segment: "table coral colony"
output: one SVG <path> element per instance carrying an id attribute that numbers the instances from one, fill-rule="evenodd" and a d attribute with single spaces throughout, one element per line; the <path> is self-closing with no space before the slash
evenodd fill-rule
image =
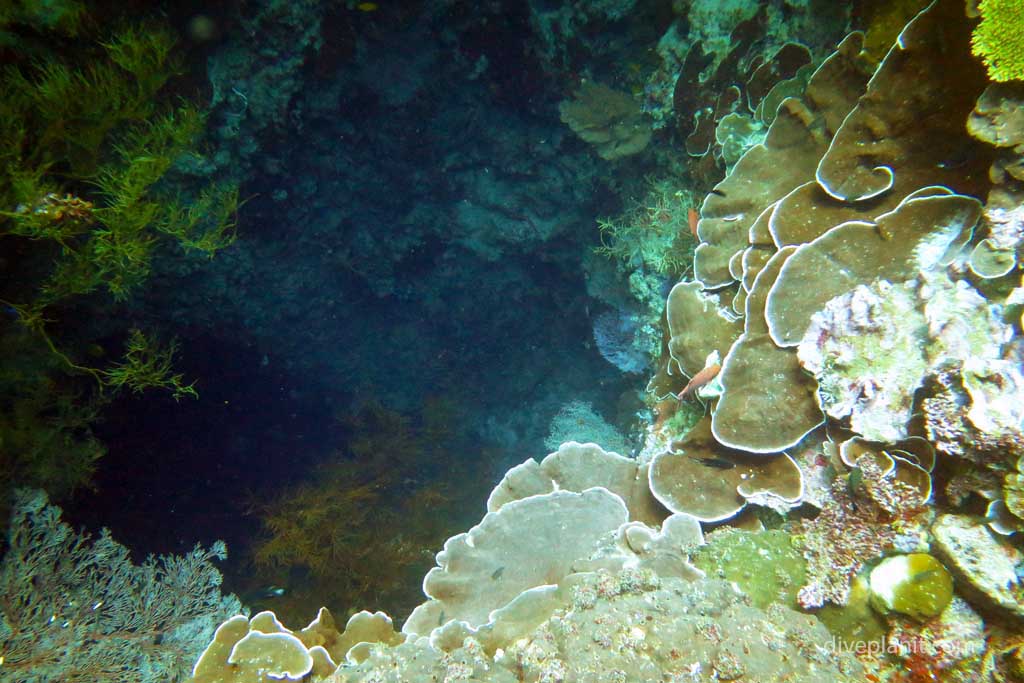
<path id="1" fill-rule="evenodd" d="M 193 670 L 194 683 L 276 680 L 381 681 L 1024 681 L 1020 533 L 1024 526 L 1024 347 L 1021 343 L 1021 255 L 1024 250 L 1024 86 L 1005 75 L 1016 64 L 991 37 L 1024 35 L 1019 6 L 1003 0 L 967 4 L 984 27 L 974 40 L 962 0 L 937 0 L 911 18 L 879 61 L 865 52 L 865 35 L 851 32 L 831 55 L 742 100 L 751 111 L 777 87 L 777 106 L 760 140 L 745 149 L 700 205 L 692 279 L 675 284 L 667 298 L 665 354 L 650 387 L 654 414 L 635 458 L 575 442 L 511 468 L 494 490 L 478 525 L 449 539 L 422 583 L 425 599 L 397 632 L 385 613 L 357 612 L 343 627 L 325 609 L 304 629 L 288 629 L 269 612 L 232 618 L 221 626 Z M 589 85 L 561 109 L 564 120 L 606 160 L 630 155 L 649 143 L 623 93 Z M 710 411 L 688 430 L 676 429 L 677 396 L 691 377 L 720 364 L 718 375 L 696 393 Z M 615 123 L 585 111 L 590 101 L 613 100 L 630 130 L 603 131 Z"/>

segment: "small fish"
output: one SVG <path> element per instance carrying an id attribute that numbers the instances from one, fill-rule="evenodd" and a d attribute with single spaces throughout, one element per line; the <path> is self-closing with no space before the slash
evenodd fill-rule
<path id="1" fill-rule="evenodd" d="M 847 492 L 852 496 L 857 496 L 863 481 L 863 471 L 860 467 L 855 467 L 851 470 L 847 480 Z"/>
<path id="2" fill-rule="evenodd" d="M 682 391 L 677 395 L 677 399 L 681 401 L 693 396 L 703 387 L 713 380 L 721 370 L 720 364 L 711 364 L 706 367 L 694 375 L 689 381 Z"/>
<path id="3" fill-rule="evenodd" d="M 724 191 L 717 189 L 711 189 L 709 194 L 713 194 L 722 197 L 726 197 L 726 193 Z"/>
<path id="4" fill-rule="evenodd" d="M 690 456 L 691 459 L 705 466 L 723 470 L 735 468 L 736 464 L 730 461 L 721 458 L 713 457 L 703 457 L 699 458 Z"/>
<path id="5" fill-rule="evenodd" d="M 242 596 L 243 602 L 247 603 L 253 601 L 266 600 L 281 597 L 288 592 L 285 588 L 274 585 L 264 587 L 254 590 L 247 593 Z"/>
<path id="6" fill-rule="evenodd" d="M 916 574 L 910 577 L 910 583 L 919 583 L 934 576 L 938 573 L 938 569 L 932 568 Z"/>
<path id="7" fill-rule="evenodd" d="M 437 625 L 440 626 L 445 623 L 445 618 L 446 614 L 444 610 L 442 610 L 438 618 L 438 620 Z"/>
<path id="8" fill-rule="evenodd" d="M 691 207 L 688 211 L 688 220 L 690 232 L 695 239 L 698 239 L 697 228 L 700 216 L 697 210 Z"/>
<path id="9" fill-rule="evenodd" d="M 491 574 L 491 579 L 496 580 L 500 579 L 506 567 L 502 566 L 497 569 Z"/>
<path id="10" fill-rule="evenodd" d="M 362 2 L 356 5 L 356 9 L 363 12 L 371 12 L 376 11 L 379 7 L 377 3 L 371 2 Z"/>

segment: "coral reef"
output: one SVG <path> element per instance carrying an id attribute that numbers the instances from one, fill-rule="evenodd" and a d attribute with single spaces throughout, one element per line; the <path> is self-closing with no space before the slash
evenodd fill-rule
<path id="1" fill-rule="evenodd" d="M 1017 549 L 999 543 L 985 526 L 961 515 L 944 515 L 937 519 L 932 529 L 935 538 L 936 550 L 961 582 L 960 589 L 969 597 L 987 607 L 1008 612 L 1018 619 L 1024 618 L 1024 605 L 1021 600 L 1021 589 L 1016 569 L 1024 558 Z"/>
<path id="2" fill-rule="evenodd" d="M 870 588 L 875 607 L 884 613 L 897 612 L 911 616 L 923 621 L 940 615 L 951 602 L 953 595 L 953 578 L 938 560 L 926 553 L 914 553 L 905 555 L 889 556 L 873 568 L 869 576 Z"/>
<path id="3" fill-rule="evenodd" d="M 491 493 L 487 501 L 487 511 L 495 512 L 508 502 L 558 490 L 572 491 L 579 493 L 596 486 L 605 488 L 619 496 L 627 506 L 630 519 L 656 526 L 662 522 L 667 515 L 654 498 L 646 486 L 647 468 L 633 459 L 605 450 L 596 444 L 570 441 L 562 444 L 539 463 L 531 458 L 510 469 Z"/>
<path id="4" fill-rule="evenodd" d="M 310 106 L 325 123 L 317 147 L 288 153 L 321 171 L 286 187 L 281 166 L 267 207 L 313 227 L 294 248 L 317 251 L 314 269 L 279 269 L 272 284 L 242 270 L 296 306 L 291 325 L 346 307 L 345 321 L 372 317 L 394 296 L 423 306 L 385 343 L 371 342 L 391 383 L 386 390 L 414 406 L 432 382 L 447 388 L 446 368 L 462 365 L 485 377 L 464 394 L 461 405 L 490 404 L 494 431 L 515 425 L 523 395 L 551 421 L 550 453 L 497 474 L 479 464 L 480 439 L 451 433 L 452 415 L 412 417 L 372 405 L 341 421 L 348 447 L 304 479 L 258 505 L 268 533 L 254 547 L 261 579 L 309 576 L 307 592 L 350 612 L 366 601 L 382 602 L 393 615 L 418 603 L 398 633 L 386 613 L 357 612 L 343 630 L 326 609 L 304 630 L 288 630 L 272 611 L 226 619 L 193 669 L 195 683 L 304 679 L 310 681 L 938 681 L 1001 683 L 1021 676 L 1021 530 L 1024 529 L 1024 345 L 1021 342 L 1024 97 L 971 56 L 973 27 L 960 0 L 937 0 L 916 11 L 864 3 L 868 35 L 854 32 L 823 54 L 846 20 L 847 2 L 528 3 L 514 19 L 540 28 L 526 76 L 499 78 L 488 54 L 458 30 L 433 31 L 449 18 L 437 5 L 423 10 L 429 21 L 365 21 L 366 34 L 349 39 L 351 70 L 319 100 L 297 88 L 307 59 L 329 69 L 319 35 L 337 19 L 319 2 L 299 28 L 301 9 L 258 0 L 252 30 L 277 25 L 260 60 L 236 43 L 222 53 L 236 60 L 217 82 L 225 160 L 253 159 L 243 144 Z M 531 379 L 544 372 L 478 342 L 464 321 L 477 318 L 521 340 L 553 339 L 563 320 L 544 320 L 531 304 L 561 294 L 527 275 L 531 266 L 589 259 L 590 298 L 567 296 L 543 311 L 571 311 L 598 366 L 603 358 L 622 373 L 643 372 L 652 351 L 659 353 L 641 445 L 634 449 L 572 386 L 547 396 Z M 643 180 L 642 200 L 588 207 L 621 216 L 602 221 L 600 246 L 581 257 L 562 240 L 585 224 L 575 200 L 594 192 L 593 178 L 604 167 L 671 167 L 675 180 Z M 567 128 L 518 120 L 518 135 L 499 141 L 481 122 L 495 112 L 443 97 L 434 70 L 558 111 Z M 412 110 L 421 122 L 488 141 L 488 153 L 468 153 L 427 135 L 363 130 L 337 120 L 338 90 L 352 87 L 375 114 Z M 23 204 L 23 230 L 75 236 L 101 205 L 87 197 L 54 192 Z M 662 64 L 644 79 L 642 59 L 583 62 L 600 45 L 586 30 L 622 21 L 620 44 L 643 41 L 658 26 Z M 1013 63 L 982 39 L 1014 17 L 1000 2 L 982 0 L 973 49 L 1004 70 Z M 137 352 L 112 370 L 187 390 L 170 370 L 166 354 Z M 409 196 L 337 208 L 364 186 L 373 195 L 389 176 L 409 180 Z M 343 272 L 345 294 L 360 288 L 356 305 L 329 306 L 313 271 Z M 273 339 L 258 297 L 229 306 L 233 319 L 252 311 L 261 345 Z M 387 137 L 393 154 L 366 165 L 361 144 L 338 145 L 337 139 Z M 529 78 L 543 74 L 575 98 L 530 99 Z M 246 62 L 258 65 L 245 88 L 270 89 L 251 111 L 247 94 L 225 95 L 233 78 L 246 78 Z M 238 258 L 251 264 L 282 252 L 270 242 L 249 244 Z M 422 333 L 446 341 L 437 358 L 424 359 L 411 339 Z M 474 513 L 473 495 L 498 478 L 483 513 Z M 327 338 L 342 323 L 310 325 L 300 336 Z M 820 13 L 820 27 L 807 33 L 808 47 L 788 39 Z M 352 375 L 353 393 L 366 395 L 373 372 Z M 412 366 L 423 376 L 405 393 L 400 371 Z M 697 211 L 690 198 L 724 171 Z M 877 653 L 847 651 L 859 642 L 883 645 Z M 431 204 L 431 192 L 458 198 Z"/>
<path id="5" fill-rule="evenodd" d="M 651 460 L 649 475 L 651 492 L 668 510 L 690 514 L 704 522 L 714 522 L 735 517 L 752 499 L 766 506 L 785 510 L 799 502 L 804 491 L 801 471 L 788 455 L 770 459 L 756 458 L 723 445 L 713 436 L 711 420 L 704 419 L 691 428 L 681 440 L 672 443 L 672 449 L 655 455 Z"/>
<path id="6" fill-rule="evenodd" d="M 850 594 L 852 580 L 870 560 L 903 547 L 908 542 L 912 544 L 909 549 L 916 549 L 916 529 L 922 528 L 923 520 L 908 520 L 909 523 L 895 524 L 899 519 L 879 504 L 878 489 L 866 487 L 850 492 L 848 481 L 838 480 L 833 485 L 830 499 L 817 517 L 800 525 L 798 542 L 808 562 L 808 582 L 800 590 L 798 598 L 800 605 L 806 608 L 820 607 L 828 602 L 840 605 L 846 604 Z M 884 477 L 879 469 L 864 463 L 861 467 L 864 479 L 872 483 Z M 908 516 L 919 510 L 898 510 L 900 516 Z"/>
<path id="7" fill-rule="evenodd" d="M 386 676 L 484 680 L 789 679 L 861 676 L 859 666 L 822 641 L 824 624 L 794 610 L 816 611 L 840 639 L 887 636 L 894 649 L 871 665 L 870 680 L 931 680 L 940 674 L 961 677 L 981 662 L 993 681 L 1013 666 L 1013 637 L 987 648 L 978 609 L 1017 620 L 1021 606 L 1018 540 L 1022 416 L 1019 272 L 1019 92 L 992 87 L 971 54 L 970 28 L 956 0 L 938 0 L 914 15 L 901 32 L 890 26 L 908 7 L 873 13 L 872 34 L 897 40 L 884 56 L 865 52 L 865 36 L 853 32 L 823 61 L 806 49 L 781 45 L 755 64 L 745 63 L 760 7 L 731 3 L 715 18 L 730 25 L 700 39 L 710 53 L 690 52 L 676 24 L 661 47 L 677 41 L 676 66 L 692 76 L 706 69 L 713 97 L 694 124 L 702 134 L 719 130 L 717 150 L 686 132 L 694 155 L 726 161 L 727 175 L 703 201 L 698 217 L 692 279 L 676 283 L 668 294 L 659 370 L 650 387 L 658 411 L 636 460 L 576 441 L 512 468 L 493 491 L 480 524 L 448 540 L 422 585 L 427 598 L 403 626 L 403 644 L 369 646 L 362 661 L 339 661 L 329 680 L 372 681 Z M 629 98 L 586 80 L 577 100 L 561 104 L 562 118 L 608 159 L 623 155 L 611 127 L 635 113 Z M 658 270 L 649 253 L 672 245 L 634 236 L 632 221 L 605 224 L 605 252 L 631 266 Z M 664 406 L 669 396 L 706 401 L 710 414 L 695 418 L 688 410 Z M 750 70 L 742 88 L 714 85 L 723 65 L 726 74 Z M 697 625 L 672 611 L 701 601 Z M 679 225 L 681 208 L 672 202 L 654 207 Z M 750 531 L 719 529 L 704 539 L 700 525 L 741 525 Z M 595 101 L 612 101 L 610 118 L 595 115 Z M 601 349 L 623 367 L 619 342 Z M 594 324 L 609 341 L 614 315 Z M 694 103 L 676 82 L 678 109 Z M 955 654 L 941 644 L 962 637 Z M 710 5 L 690 3 L 692 17 Z M 720 578 L 736 583 L 726 594 Z"/>
<path id="8" fill-rule="evenodd" d="M 618 574 L 583 575 L 574 584 L 571 602 L 492 661 L 480 652 L 480 645 L 469 637 L 460 647 L 444 655 L 415 640 L 393 649 L 379 649 L 362 664 L 341 666 L 331 678 L 337 681 L 371 681 L 396 670 L 420 680 L 437 679 L 491 681 L 591 680 L 606 683 L 633 681 L 644 683 L 673 679 L 718 680 L 800 681 L 829 680 L 839 682 L 858 680 L 859 665 L 829 651 L 827 631 L 810 617 L 776 606 L 765 611 L 749 606 L 724 582 L 689 583 L 676 579 L 626 572 Z"/>
<path id="9" fill-rule="evenodd" d="M 372 644 L 398 645 L 402 640 L 394 630 L 390 619 L 383 613 L 360 612 L 353 615 L 340 632 L 332 615 L 326 608 L 321 608 L 315 620 L 297 633 L 284 627 L 273 612 L 265 611 L 248 618 L 244 615 L 236 615 L 222 624 L 217 630 L 212 641 L 196 662 L 191 680 L 195 683 L 220 683 L 253 681 L 271 679 L 297 680 L 309 675 L 320 678 L 331 674 L 343 660 L 358 661 L 366 657 L 366 649 Z"/>
<path id="10" fill-rule="evenodd" d="M 861 667 L 849 655 L 836 652 L 824 627 L 813 618 L 777 604 L 755 607 L 729 583 L 709 578 L 686 562 L 686 555 L 704 542 L 695 518 L 676 514 L 663 521 L 660 532 L 639 521 L 629 521 L 624 500 L 601 486 L 578 493 L 561 489 L 507 501 L 514 480 L 521 486 L 538 474 L 511 474 L 490 496 L 506 500 L 471 530 L 450 539 L 423 584 L 429 600 L 417 609 L 403 627 L 404 641 L 389 639 L 387 627 L 346 652 L 323 643 L 344 641 L 313 624 L 300 632 L 287 631 L 270 612 L 226 621 L 197 665 L 194 681 L 257 681 L 256 661 L 264 671 L 311 673 L 314 680 L 367 681 L 390 675 L 415 679 L 446 676 L 458 680 L 551 680 L 553 676 L 605 681 L 662 681 L 666 675 L 729 678 L 756 676 L 758 680 L 855 680 Z M 589 451 L 588 461 L 626 465 L 594 447 L 568 444 L 556 454 L 560 470 L 574 461 L 573 473 L 587 475 L 576 458 Z M 311 629 L 325 635 L 319 643 L 303 636 Z M 527 460 L 523 467 L 536 470 L 537 464 Z"/>
<path id="11" fill-rule="evenodd" d="M 693 555 L 693 563 L 710 577 L 725 580 L 737 585 L 756 607 L 766 610 L 770 605 L 779 603 L 792 608 L 797 608 L 797 591 L 805 581 L 807 568 L 805 560 L 787 532 L 779 529 L 772 530 L 750 531 L 724 525 L 707 535 L 706 544 L 697 548 Z"/>

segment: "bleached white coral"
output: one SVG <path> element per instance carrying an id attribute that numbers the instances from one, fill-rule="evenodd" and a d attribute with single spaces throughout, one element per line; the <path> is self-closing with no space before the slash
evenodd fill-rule
<path id="1" fill-rule="evenodd" d="M 920 280 L 895 285 L 880 280 L 833 299 L 815 316 L 797 352 L 803 366 L 819 380 L 821 405 L 832 418 L 849 419 L 851 428 L 870 440 L 894 442 L 907 436 L 906 428 L 914 406 L 914 394 L 927 376 L 949 371 L 960 372 L 973 402 L 968 418 L 982 431 L 1004 433 L 1011 428 L 1019 430 L 1024 411 L 1016 407 L 1024 403 L 1024 380 L 1018 368 L 1020 361 L 1003 359 L 1013 338 L 1013 328 L 1002 319 L 1002 306 L 990 303 L 965 280 L 951 280 L 944 271 L 922 272 Z"/>
<path id="2" fill-rule="evenodd" d="M 798 351 L 801 364 L 818 378 L 821 404 L 826 413 L 837 419 L 848 418 L 853 429 L 870 440 L 896 441 L 906 436 L 906 424 L 911 416 L 914 393 L 923 380 L 927 367 L 923 346 L 927 338 L 925 317 L 918 309 L 913 286 L 877 281 L 870 286 L 859 286 L 851 292 L 829 301 L 825 308 L 815 315 Z"/>
<path id="3" fill-rule="evenodd" d="M 1024 240 L 1024 206 L 1017 206 L 1012 209 L 990 208 L 985 211 L 985 215 L 990 231 L 989 239 L 993 241 L 993 246 L 999 249 L 1016 249 Z"/>
<path id="4" fill-rule="evenodd" d="M 971 406 L 967 413 L 967 418 L 977 430 L 993 436 L 1021 433 L 1024 429 L 1024 376 L 1021 371 L 1021 359 L 970 358 L 965 361 L 962 373 L 964 387 L 971 399 Z"/>

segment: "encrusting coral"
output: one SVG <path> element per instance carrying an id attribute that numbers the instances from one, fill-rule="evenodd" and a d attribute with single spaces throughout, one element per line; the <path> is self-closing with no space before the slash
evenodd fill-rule
<path id="1" fill-rule="evenodd" d="M 590 487 L 580 493 L 556 489 L 515 499 L 514 488 L 544 486 L 535 462 L 527 460 L 525 471 L 510 476 L 492 492 L 493 510 L 476 527 L 449 540 L 423 585 L 430 599 L 412 614 L 398 640 L 386 621 L 353 645 L 352 621 L 342 635 L 323 614 L 302 632 L 288 631 L 269 612 L 227 620 L 194 669 L 195 683 L 254 682 L 271 670 L 274 677 L 312 676 L 312 680 L 371 681 L 396 670 L 413 681 L 446 676 L 454 680 L 546 680 L 557 674 L 595 681 L 661 681 L 666 673 L 681 676 L 715 671 L 719 677 L 755 675 L 761 680 L 855 680 L 859 664 L 831 647 L 825 628 L 813 618 L 777 605 L 753 607 L 726 582 L 708 579 L 685 558 L 704 541 L 696 518 L 678 514 L 667 517 L 659 530 L 629 519 L 625 501 L 604 487 Z M 616 472 L 623 464 L 591 444 L 566 444 L 548 471 L 561 481 L 588 474 L 574 465 L 579 456 Z"/>
<path id="2" fill-rule="evenodd" d="M 852 36 L 813 75 L 802 99 L 784 102 L 764 144 L 747 153 L 703 204 L 695 262 L 698 284 L 678 284 L 668 302 L 671 354 L 688 375 L 698 372 L 709 347 L 721 343 L 716 332 L 724 315 L 706 308 L 684 324 L 672 323 L 684 300 L 714 294 L 724 300 L 731 282 L 747 319 L 765 318 L 772 336 L 763 356 L 775 358 L 776 348 L 800 344 L 799 364 L 816 375 L 815 397 L 835 428 L 841 426 L 879 442 L 876 457 L 832 464 L 833 490 L 823 494 L 819 518 L 803 524 L 811 581 L 802 593 L 801 604 L 845 603 L 852 579 L 866 562 L 886 552 L 913 550 L 928 534 L 926 520 L 914 517 L 931 505 L 933 455 L 901 454 L 895 442 L 923 431 L 913 417 L 923 406 L 929 435 L 940 449 L 999 472 L 1019 457 L 1020 432 L 1017 333 L 1002 306 L 963 274 L 969 261 L 991 281 L 1014 275 L 1016 239 L 1011 237 L 996 268 L 987 234 L 1014 234 L 1011 200 L 1001 199 L 992 233 L 974 231 L 985 213 L 975 196 L 984 193 L 983 171 L 992 153 L 980 148 L 965 168 L 949 145 L 975 150 L 962 125 L 986 83 L 967 56 L 965 23 L 951 19 L 957 4 L 938 2 L 911 22 L 858 101 L 856 88 L 864 86 L 854 58 L 858 43 Z M 779 459 L 771 441 L 792 425 L 793 400 L 777 400 L 780 362 L 744 363 L 752 378 L 741 384 L 729 378 L 727 359 L 717 380 L 722 395 L 710 404 L 719 444 Z M 986 94 L 979 99 L 971 133 L 1014 148 L 1012 94 Z M 825 109 L 817 138 L 799 130 L 814 118 L 815 100 L 823 93 L 853 92 L 843 107 Z M 774 251 L 783 262 L 763 304 L 757 304 L 757 286 Z M 720 476 L 722 515 L 741 509 L 728 470 Z M 785 167 L 761 159 L 775 148 L 787 150 Z M 730 429 L 725 425 L 756 415 L 760 426 Z M 894 92 L 928 93 L 899 103 L 885 99 Z M 800 459 L 806 477 L 830 467 Z M 811 180 L 802 184 L 794 174 L 815 165 Z M 726 359 L 743 349 L 743 336 L 732 343 Z M 1006 509 L 998 490 L 983 494 Z M 998 183 L 1013 159 L 991 176 Z M 701 485 L 693 500 L 717 489 Z M 907 113 L 916 107 L 923 115 L 912 123 Z M 935 87 L 919 88 L 921 78 L 933 80 Z M 704 320 L 712 326 L 706 335 L 697 331 Z M 947 49 L 958 44 L 954 66 Z M 946 139 L 943 145 L 929 147 L 936 136 Z M 731 401 L 743 406 L 732 417 Z M 795 144 L 817 139 L 821 146 Z"/>

